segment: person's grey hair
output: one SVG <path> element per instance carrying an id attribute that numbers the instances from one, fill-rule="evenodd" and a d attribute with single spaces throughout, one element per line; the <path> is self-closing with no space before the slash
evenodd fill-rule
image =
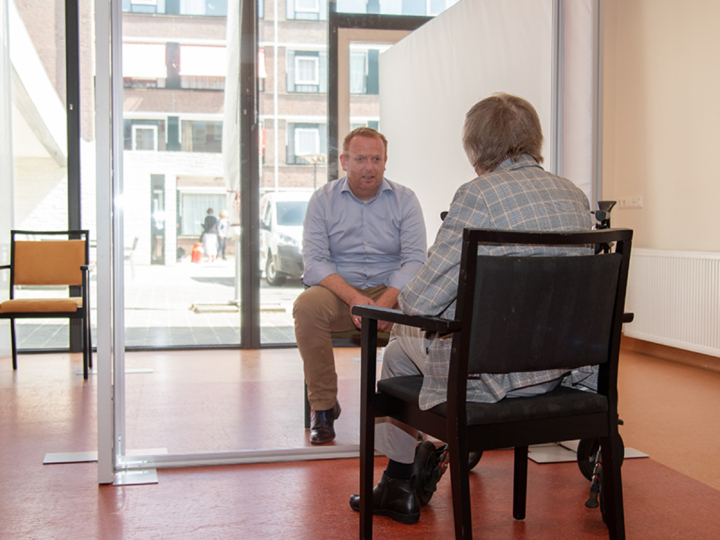
<path id="1" fill-rule="evenodd" d="M 374 129 L 369 127 L 362 126 L 353 130 L 347 134 L 343 142 L 343 153 L 347 152 L 352 139 L 359 136 L 373 138 L 380 140 L 383 144 L 385 149 L 385 155 L 387 155 L 388 142 L 383 134 Z"/>
<path id="2" fill-rule="evenodd" d="M 542 130 L 538 114 L 529 102 L 519 97 L 503 93 L 498 93 L 475 104 L 466 115 L 463 131 L 463 146 L 470 161 L 476 171 L 491 171 L 507 158 L 512 158 L 515 162 L 523 153 L 532 156 L 538 163 L 542 163 L 543 159 L 541 152 L 543 140 Z"/>

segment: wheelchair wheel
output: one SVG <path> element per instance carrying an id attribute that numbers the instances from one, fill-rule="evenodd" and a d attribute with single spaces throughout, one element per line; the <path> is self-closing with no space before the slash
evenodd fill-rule
<path id="1" fill-rule="evenodd" d="M 442 464 L 440 461 L 444 446 L 439 449 L 430 441 L 424 441 L 417 445 L 413 464 L 414 486 L 415 491 L 422 506 L 426 505 L 430 500 L 436 490 L 437 484 L 443 473 Z"/>
<path id="2" fill-rule="evenodd" d="M 577 454 L 577 460 L 580 471 L 587 480 L 591 481 L 592 479 L 595 462 L 595 458 L 599 447 L 599 439 L 583 439 L 578 443 Z M 624 451 L 624 444 L 622 439 L 620 436 L 621 447 Z M 621 466 L 624 458 L 621 454 Z"/>

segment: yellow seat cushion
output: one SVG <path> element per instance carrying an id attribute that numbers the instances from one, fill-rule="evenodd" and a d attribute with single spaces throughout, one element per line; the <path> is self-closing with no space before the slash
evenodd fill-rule
<path id="1" fill-rule="evenodd" d="M 70 298 L 48 299 L 14 299 L 5 301 L 0 304 L 0 313 L 46 313 L 59 312 L 76 313 L 82 306 L 82 298 L 75 297 Z"/>

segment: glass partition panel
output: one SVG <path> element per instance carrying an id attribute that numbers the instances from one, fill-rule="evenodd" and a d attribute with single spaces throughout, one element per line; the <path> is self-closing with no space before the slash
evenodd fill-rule
<path id="1" fill-rule="evenodd" d="M 260 316 L 261 344 L 283 344 L 295 342 L 292 312 L 293 301 L 303 289 L 302 235 L 305 210 L 312 192 L 327 181 L 327 94 L 328 68 L 327 45 L 327 1 L 287 0 L 284 11 L 277 9 L 280 3 L 267 0 L 259 24 L 259 101 L 261 125 L 260 218 L 260 269 L 262 273 L 260 296 Z"/>

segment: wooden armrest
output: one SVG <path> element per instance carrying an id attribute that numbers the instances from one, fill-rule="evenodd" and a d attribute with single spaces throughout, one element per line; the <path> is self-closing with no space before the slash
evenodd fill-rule
<path id="1" fill-rule="evenodd" d="M 363 305 L 357 305 L 352 308 L 352 314 L 366 318 L 375 320 L 379 320 L 421 328 L 426 331 L 434 332 L 451 333 L 461 329 L 461 323 L 460 321 L 428 316 L 413 316 L 407 315 L 399 310 L 385 308 L 377 306 Z"/>

